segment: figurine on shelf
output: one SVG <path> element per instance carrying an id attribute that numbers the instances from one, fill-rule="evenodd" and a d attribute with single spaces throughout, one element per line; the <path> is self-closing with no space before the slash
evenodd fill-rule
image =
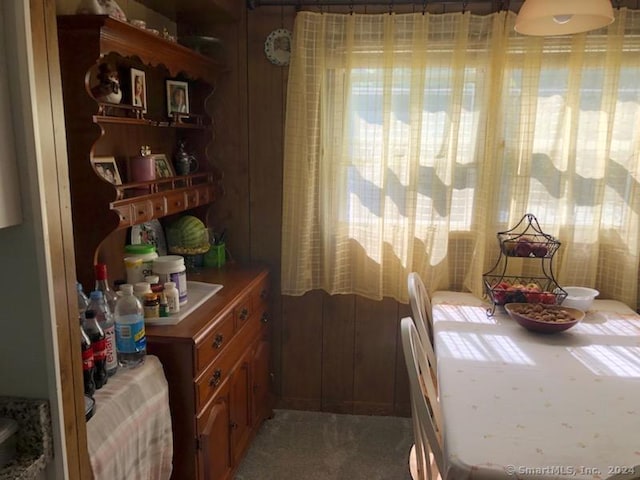
<path id="1" fill-rule="evenodd" d="M 102 63 L 99 67 L 99 71 L 97 77 L 99 81 L 99 84 L 92 88 L 91 92 L 95 99 L 100 102 L 119 104 L 122 99 L 122 90 L 120 86 L 120 81 L 117 69 L 107 63 Z"/>
<path id="2" fill-rule="evenodd" d="M 194 155 L 190 154 L 186 152 L 185 147 L 186 142 L 183 140 L 178 141 L 178 149 L 175 155 L 175 167 L 177 175 L 188 175 L 197 171 L 199 165 L 197 160 Z"/>

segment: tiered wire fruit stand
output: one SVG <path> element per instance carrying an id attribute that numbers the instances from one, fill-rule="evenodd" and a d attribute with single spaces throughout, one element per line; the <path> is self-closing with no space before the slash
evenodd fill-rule
<path id="1" fill-rule="evenodd" d="M 514 227 L 509 230 L 497 233 L 500 250 L 500 255 L 492 269 L 482 275 L 486 293 L 490 300 L 492 305 L 487 311 L 487 315 L 493 315 L 496 307 L 515 302 L 529 303 L 560 304 L 567 297 L 567 292 L 560 287 L 555 279 L 553 271 L 553 258 L 561 244 L 557 239 L 547 233 L 543 232 L 534 214 L 527 213 Z M 539 261 L 541 266 L 538 273 L 531 275 L 507 275 L 509 261 L 512 257 L 535 260 Z"/>

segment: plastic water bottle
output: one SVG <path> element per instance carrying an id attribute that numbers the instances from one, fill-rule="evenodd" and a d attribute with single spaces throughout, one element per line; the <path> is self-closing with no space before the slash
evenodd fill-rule
<path id="1" fill-rule="evenodd" d="M 116 337 L 117 354 L 120 367 L 126 368 L 133 368 L 142 364 L 146 355 L 146 342 L 144 318 L 144 313 L 142 304 L 133 294 L 133 286 L 130 284 L 124 284 L 119 288 L 123 295 L 117 300 L 115 311 Z"/>
<path id="2" fill-rule="evenodd" d="M 108 376 L 114 375 L 118 368 L 118 364 L 116 348 L 115 325 L 112 312 L 101 290 L 95 290 L 90 293 L 88 309 L 95 310 L 96 318 L 105 335 L 106 355 L 106 369 Z"/>

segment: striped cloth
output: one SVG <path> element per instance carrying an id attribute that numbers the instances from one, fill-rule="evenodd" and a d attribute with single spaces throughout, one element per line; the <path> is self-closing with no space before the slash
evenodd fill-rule
<path id="1" fill-rule="evenodd" d="M 95 480 L 131 480 L 158 480 L 169 479 L 172 469 L 173 440 L 168 397 L 168 387 L 162 365 L 157 357 L 148 355 L 143 365 L 133 369 L 119 369 L 106 385 L 95 393 L 96 410 L 94 415 L 87 424 L 88 449 Z"/>

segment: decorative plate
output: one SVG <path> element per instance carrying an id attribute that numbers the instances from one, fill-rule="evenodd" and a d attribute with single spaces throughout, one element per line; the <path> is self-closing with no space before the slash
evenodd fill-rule
<path id="1" fill-rule="evenodd" d="M 132 226 L 130 242 L 132 244 L 151 244 L 156 247 L 156 251 L 159 256 L 163 256 L 167 255 L 167 246 L 164 231 L 160 223 L 157 219 L 155 219 L 148 222 Z"/>
<path id="2" fill-rule="evenodd" d="M 265 53 L 270 62 L 279 66 L 285 66 L 289 65 L 291 49 L 291 43 L 292 35 L 290 31 L 285 29 L 276 29 L 269 34 L 265 42 Z"/>

